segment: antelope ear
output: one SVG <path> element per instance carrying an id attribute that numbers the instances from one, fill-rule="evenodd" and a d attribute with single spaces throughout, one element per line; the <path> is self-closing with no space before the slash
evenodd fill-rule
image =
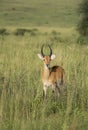
<path id="1" fill-rule="evenodd" d="M 56 55 L 55 57 L 55 54 L 52 54 L 51 56 L 51 60 L 55 59 Z"/>
<path id="2" fill-rule="evenodd" d="M 40 59 L 43 60 L 43 56 L 41 54 L 37 54 Z"/>

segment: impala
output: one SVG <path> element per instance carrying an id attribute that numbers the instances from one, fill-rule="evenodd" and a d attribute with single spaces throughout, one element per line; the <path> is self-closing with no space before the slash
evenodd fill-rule
<path id="1" fill-rule="evenodd" d="M 38 57 L 43 61 L 44 65 L 44 69 L 42 77 L 43 87 L 43 99 L 47 98 L 46 97 L 46 92 L 49 85 L 52 89 L 52 91 L 53 93 L 56 87 L 58 95 L 59 97 L 60 93 L 60 85 L 64 83 L 64 79 L 65 73 L 63 68 L 59 66 L 56 66 L 50 67 L 50 61 L 54 59 L 55 58 L 55 54 L 52 54 L 52 50 L 50 46 L 48 44 L 48 46 L 50 50 L 50 55 L 45 55 L 43 51 L 43 47 L 45 46 L 42 46 L 41 50 L 41 54 L 38 54 Z"/>

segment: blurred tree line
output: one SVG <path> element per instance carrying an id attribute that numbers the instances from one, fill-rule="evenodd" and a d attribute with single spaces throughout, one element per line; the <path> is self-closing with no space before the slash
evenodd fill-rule
<path id="1" fill-rule="evenodd" d="M 88 0 L 83 0 L 79 7 L 79 13 L 81 16 L 81 18 L 78 24 L 78 28 L 77 26 L 79 33 L 83 36 L 88 36 Z"/>

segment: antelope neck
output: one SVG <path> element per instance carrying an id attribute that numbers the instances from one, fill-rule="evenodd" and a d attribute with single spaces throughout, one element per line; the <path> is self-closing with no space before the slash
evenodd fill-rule
<path id="1" fill-rule="evenodd" d="M 50 74 L 50 68 L 48 68 L 44 63 L 44 77 L 48 78 Z"/>

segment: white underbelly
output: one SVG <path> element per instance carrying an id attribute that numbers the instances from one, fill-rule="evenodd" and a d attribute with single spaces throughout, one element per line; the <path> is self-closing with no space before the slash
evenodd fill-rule
<path id="1" fill-rule="evenodd" d="M 43 82 L 44 86 L 51 86 L 52 85 L 51 81 L 47 80 L 44 80 Z"/>

